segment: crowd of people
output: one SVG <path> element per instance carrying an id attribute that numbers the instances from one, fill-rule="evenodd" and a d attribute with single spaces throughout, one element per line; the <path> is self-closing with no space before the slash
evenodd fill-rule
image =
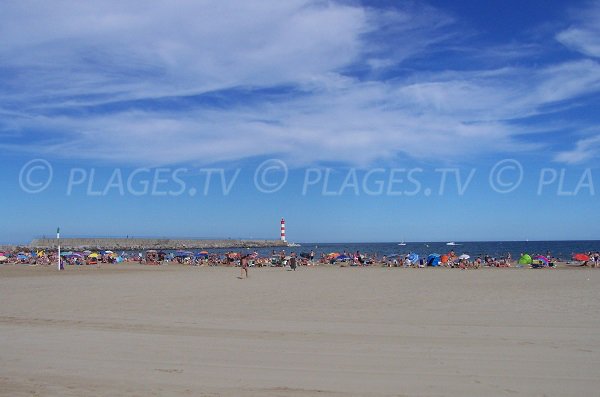
<path id="1" fill-rule="evenodd" d="M 123 252 L 119 254 L 109 250 L 98 250 L 100 251 L 61 252 L 61 265 L 98 265 L 105 263 L 137 262 L 143 264 L 156 265 L 173 263 L 197 266 L 223 266 L 260 267 L 270 266 L 289 267 L 294 270 L 299 266 L 329 265 L 350 266 L 373 266 L 413 268 L 440 267 L 467 269 L 476 269 L 482 267 L 553 267 L 562 260 L 552 256 L 549 252 L 544 255 L 537 254 L 531 255 L 523 253 L 517 258 L 513 259 L 510 253 L 500 257 L 481 255 L 473 258 L 466 254 L 459 255 L 452 250 L 445 255 L 431 254 L 427 256 L 420 256 L 414 253 L 385 255 L 365 254 L 358 251 L 352 253 L 347 251 L 317 254 L 313 251 L 299 253 L 273 250 L 270 256 L 262 256 L 255 252 L 236 252 L 218 253 L 183 251 L 168 252 L 152 250 L 141 252 Z M 51 250 L 20 250 L 15 252 L 0 252 L 0 263 L 10 263 L 36 265 L 49 265 L 58 263 L 58 252 Z M 581 266 L 600 267 L 600 252 L 588 252 L 575 254 L 567 261 Z"/>

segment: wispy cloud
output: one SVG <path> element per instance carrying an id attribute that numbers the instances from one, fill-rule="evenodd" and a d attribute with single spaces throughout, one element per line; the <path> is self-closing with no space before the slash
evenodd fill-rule
<path id="1" fill-rule="evenodd" d="M 519 136 L 536 129 L 518 120 L 552 111 L 552 105 L 600 91 L 600 66 L 595 60 L 585 59 L 551 63 L 537 67 L 478 64 L 469 70 L 426 70 L 415 68 L 410 61 L 425 59 L 440 48 L 469 45 L 460 41 L 461 33 L 453 24 L 454 18 L 435 8 L 409 6 L 385 10 L 326 1 L 305 0 L 248 2 L 180 1 L 177 7 L 166 1 L 153 3 L 153 7 L 140 7 L 138 2 L 103 2 L 99 4 L 65 1 L 54 3 L 9 2 L 0 18 L 1 93 L 0 110 L 6 116 L 0 126 L 4 133 L 20 132 L 21 136 L 4 143 L 3 148 L 88 157 L 113 162 L 156 163 L 232 161 L 260 155 L 278 155 L 300 164 L 334 160 L 358 165 L 401 158 L 460 158 L 467 155 L 531 149 L 539 146 L 520 142 Z M 511 60 L 528 53 L 520 50 Z"/>
<path id="2" fill-rule="evenodd" d="M 556 36 L 557 40 L 567 47 L 591 57 L 600 58 L 600 1 L 595 1 L 589 2 L 589 5 L 582 10 L 577 10 L 573 12 L 573 21 L 570 27 L 560 32 Z"/>
<path id="3" fill-rule="evenodd" d="M 555 157 L 556 161 L 572 164 L 583 163 L 593 159 L 596 159 L 600 157 L 600 134 L 597 130 L 594 135 L 578 140 L 575 146 L 572 150 L 565 151 L 558 153 Z"/>

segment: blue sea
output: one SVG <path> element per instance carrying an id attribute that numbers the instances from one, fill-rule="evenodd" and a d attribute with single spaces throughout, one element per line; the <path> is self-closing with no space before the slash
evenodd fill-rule
<path id="1" fill-rule="evenodd" d="M 319 258 L 323 254 L 328 254 L 332 252 L 342 252 L 354 253 L 359 250 L 361 254 L 383 256 L 400 255 L 415 253 L 422 257 L 432 253 L 445 254 L 452 250 L 458 255 L 467 254 L 474 258 L 487 255 L 497 258 L 506 257 L 509 252 L 513 259 L 518 259 L 521 253 L 535 254 L 552 256 L 561 260 L 570 260 L 574 253 L 600 251 L 600 240 L 593 241 L 501 241 L 479 242 L 454 242 L 457 244 L 450 246 L 445 242 L 405 242 L 406 245 L 398 245 L 398 242 L 390 243 L 300 243 L 300 247 L 290 247 L 284 248 L 287 254 L 292 252 L 301 253 L 315 252 L 315 258 Z M 247 249 L 209 249 L 211 253 L 223 254 L 232 251 L 257 251 L 260 256 L 267 257 L 271 255 L 274 249 L 278 254 L 282 248 Z M 192 250 L 196 252 L 200 250 Z"/>

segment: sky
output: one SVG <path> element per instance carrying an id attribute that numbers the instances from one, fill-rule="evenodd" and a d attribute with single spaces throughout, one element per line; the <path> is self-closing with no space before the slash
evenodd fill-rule
<path id="1" fill-rule="evenodd" d="M 352 1 L 289 0 L 237 1 L 105 1 L 2 1 L 0 20 L 0 175 L 4 188 L 1 210 L 0 244 L 29 242 L 33 237 L 52 236 L 59 225 L 65 237 L 116 237 L 279 238 L 279 219 L 286 218 L 288 240 L 299 242 L 348 242 L 600 239 L 600 1 Z"/>

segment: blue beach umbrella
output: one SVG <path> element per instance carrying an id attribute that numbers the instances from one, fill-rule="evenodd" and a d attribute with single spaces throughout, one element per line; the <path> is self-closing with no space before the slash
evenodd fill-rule
<path id="1" fill-rule="evenodd" d="M 414 264 L 415 263 L 419 260 L 419 255 L 415 253 L 410 253 L 408 256 L 409 261 Z"/>
<path id="2" fill-rule="evenodd" d="M 441 257 L 439 254 L 435 253 L 431 254 L 430 254 L 427 259 L 427 266 L 431 266 L 434 267 L 439 266 L 441 258 Z"/>
<path id="3" fill-rule="evenodd" d="M 192 252 L 184 251 L 178 251 L 175 253 L 175 257 L 185 258 L 188 257 L 192 257 L 193 255 L 193 253 Z"/>

